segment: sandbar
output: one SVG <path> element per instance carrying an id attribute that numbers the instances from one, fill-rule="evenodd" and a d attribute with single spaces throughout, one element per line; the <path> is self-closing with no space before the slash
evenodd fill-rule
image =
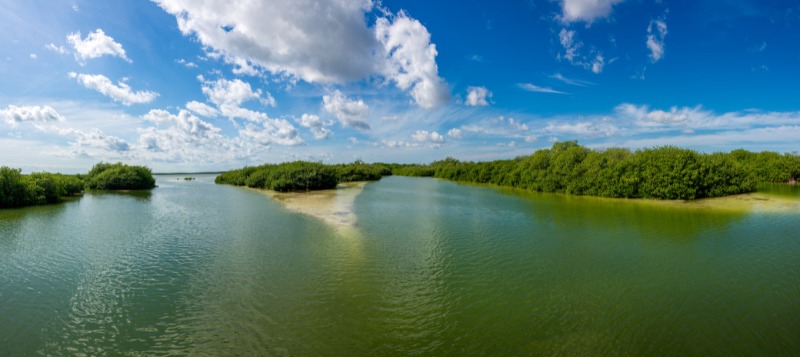
<path id="1" fill-rule="evenodd" d="M 337 229 L 342 230 L 352 228 L 356 225 L 357 217 L 354 211 L 355 198 L 363 191 L 366 181 L 354 182 L 340 183 L 336 189 L 326 190 L 319 190 L 304 192 L 279 192 L 268 190 L 259 190 L 272 198 L 288 210 L 318 218 Z"/>

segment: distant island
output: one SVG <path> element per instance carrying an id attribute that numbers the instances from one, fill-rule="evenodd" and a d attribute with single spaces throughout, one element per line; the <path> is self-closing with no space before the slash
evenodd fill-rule
<path id="1" fill-rule="evenodd" d="M 376 163 L 368 164 L 358 161 L 352 164 L 327 165 L 302 161 L 245 168 L 226 172 L 217 177 L 216 183 L 267 189 L 281 192 L 310 190 L 331 189 L 341 182 L 377 180 L 386 175 L 433 177 L 460 182 L 490 184 L 536 191 L 615 198 L 635 198 L 677 200 L 690 200 L 755 192 L 759 183 L 792 183 L 800 176 L 800 157 L 796 154 L 781 154 L 773 152 L 751 152 L 741 149 L 726 153 L 707 154 L 671 146 L 644 149 L 633 151 L 622 148 L 595 150 L 579 145 L 576 141 L 558 142 L 549 149 L 538 150 L 531 155 L 513 159 L 484 162 L 464 162 L 451 158 L 425 165 Z"/>
<path id="2" fill-rule="evenodd" d="M 11 208 L 56 203 L 60 202 L 63 197 L 74 196 L 81 193 L 86 189 L 105 190 L 136 190 L 151 189 L 155 187 L 155 181 L 149 168 L 142 166 L 132 166 L 119 163 L 101 163 L 96 164 L 86 175 L 69 175 L 43 172 L 23 175 L 20 170 L 7 167 L 0 167 L 0 208 Z"/>

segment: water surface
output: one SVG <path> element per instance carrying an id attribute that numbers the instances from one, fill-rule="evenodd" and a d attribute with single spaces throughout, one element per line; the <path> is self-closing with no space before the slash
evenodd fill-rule
<path id="1" fill-rule="evenodd" d="M 287 209 L 282 203 L 256 191 L 213 184 L 213 176 L 198 176 L 196 181 L 184 181 L 175 176 L 158 176 L 158 188 L 148 193 L 92 194 L 58 205 L 0 211 L 0 355 L 434 355 L 492 354 L 637 355 L 795 355 L 800 353 L 800 218 L 798 210 L 718 210 L 521 192 L 463 185 L 432 179 L 389 177 L 366 185 L 352 203 L 353 229 L 344 231 L 322 219 Z M 774 197 L 800 201 L 799 191 L 781 186 Z"/>

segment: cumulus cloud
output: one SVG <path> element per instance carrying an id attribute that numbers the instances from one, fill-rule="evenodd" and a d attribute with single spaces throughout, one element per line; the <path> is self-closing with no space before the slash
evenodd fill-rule
<path id="1" fill-rule="evenodd" d="M 85 62 L 85 60 L 98 58 L 107 55 L 118 57 L 132 64 L 121 44 L 117 43 L 114 39 L 108 36 L 101 29 L 97 29 L 93 32 L 89 33 L 85 39 L 81 39 L 80 32 L 71 33 L 67 36 L 67 40 L 72 46 L 74 50 L 75 59 L 80 62 Z"/>
<path id="2" fill-rule="evenodd" d="M 211 118 L 218 116 L 220 114 L 218 110 L 204 103 L 199 102 L 195 101 L 191 101 L 186 103 L 185 107 L 196 114 L 204 117 Z"/>
<path id="3" fill-rule="evenodd" d="M 210 102 L 221 108 L 233 106 L 237 107 L 247 101 L 254 99 L 260 99 L 266 104 L 274 106 L 275 102 L 271 95 L 267 94 L 266 98 L 262 96 L 261 90 L 254 91 L 249 83 L 236 79 L 232 80 L 222 79 L 218 79 L 220 80 L 205 82 L 202 87 L 202 92 L 208 97 Z"/>
<path id="4" fill-rule="evenodd" d="M 468 87 L 468 93 L 466 99 L 465 104 L 469 106 L 487 106 L 489 103 L 487 99 L 492 97 L 492 92 L 488 91 L 488 89 L 484 87 Z"/>
<path id="5" fill-rule="evenodd" d="M 0 118 L 3 118 L 6 123 L 14 129 L 18 124 L 27 122 L 32 123 L 41 123 L 63 121 L 65 120 L 56 110 L 49 106 L 23 106 L 19 107 L 14 105 L 10 105 L 5 109 L 0 109 Z"/>
<path id="6" fill-rule="evenodd" d="M 207 49 L 208 55 L 233 65 L 236 73 L 254 75 L 265 71 L 290 80 L 301 80 L 311 83 L 345 83 L 367 79 L 374 76 L 382 76 L 402 90 L 408 90 L 415 103 L 424 108 L 432 108 L 449 100 L 449 89 L 439 76 L 435 59 L 437 52 L 426 28 L 418 21 L 401 12 L 395 15 L 384 12 L 372 28 L 368 26 L 365 14 L 374 10 L 373 0 L 331 1 L 320 2 L 312 0 L 270 0 L 249 2 L 231 6 L 212 0 L 155 0 L 163 9 L 177 18 L 179 28 L 185 36 L 194 36 Z"/>
<path id="7" fill-rule="evenodd" d="M 447 135 L 453 138 L 459 139 L 463 138 L 463 133 L 461 129 L 455 128 L 451 128 L 447 133 Z"/>
<path id="8" fill-rule="evenodd" d="M 651 20 L 648 26 L 647 31 L 648 35 L 647 36 L 646 45 L 650 52 L 649 57 L 653 63 L 657 62 L 664 56 L 665 50 L 665 45 L 664 41 L 668 31 L 666 22 L 662 19 Z"/>
<path id="9" fill-rule="evenodd" d="M 560 91 L 547 87 L 542 87 L 529 83 L 518 83 L 517 86 L 522 89 L 527 91 L 534 92 L 546 93 L 561 94 L 567 94 L 567 93 Z"/>
<path id="10" fill-rule="evenodd" d="M 130 144 L 126 141 L 116 136 L 108 135 L 96 128 L 85 131 L 71 128 L 58 131 L 60 135 L 74 137 L 74 141 L 72 141 L 73 153 L 81 156 L 94 157 L 108 157 L 109 152 L 118 154 L 127 152 L 131 150 Z"/>
<path id="11" fill-rule="evenodd" d="M 151 103 L 160 94 L 150 91 L 133 91 L 129 85 L 121 81 L 115 85 L 110 79 L 102 75 L 79 74 L 74 72 L 70 72 L 69 76 L 76 79 L 82 85 L 87 88 L 95 90 L 127 106 L 134 104 Z"/>
<path id="12" fill-rule="evenodd" d="M 425 130 L 418 130 L 413 134 L 411 136 L 412 140 L 416 142 L 434 144 L 440 144 L 445 142 L 444 136 L 434 131 L 430 132 Z"/>
<path id="13" fill-rule="evenodd" d="M 332 94 L 323 96 L 323 109 L 337 118 L 343 126 L 357 128 L 355 129 L 366 130 L 370 129 L 369 124 L 364 120 L 369 114 L 369 107 L 362 99 L 350 99 L 337 89 Z"/>
<path id="14" fill-rule="evenodd" d="M 246 152 L 240 140 L 223 136 L 221 129 L 210 123 L 204 121 L 185 110 L 181 110 L 177 115 L 164 110 L 154 109 L 147 113 L 142 118 L 156 126 L 138 129 L 137 156 L 143 159 L 170 162 L 223 162 L 245 156 Z"/>
<path id="15" fill-rule="evenodd" d="M 176 62 L 188 68 L 198 68 L 198 66 L 197 64 L 193 62 L 187 61 L 184 59 L 178 59 Z"/>
<path id="16" fill-rule="evenodd" d="M 566 23 L 582 21 L 590 24 L 599 18 L 605 18 L 609 16 L 614 6 L 624 1 L 625 0 L 562 0 L 562 11 L 561 20 Z"/>
<path id="17" fill-rule="evenodd" d="M 320 140 L 325 139 L 332 135 L 332 131 L 326 127 L 333 125 L 332 122 L 326 122 L 321 120 L 317 115 L 304 114 L 298 119 L 295 120 L 303 127 L 309 128 L 311 132 L 315 139 Z"/>
<path id="18" fill-rule="evenodd" d="M 393 80 L 400 89 L 405 90 L 410 88 L 412 97 L 417 104 L 424 108 L 432 108 L 446 103 L 450 98 L 449 90 L 443 80 L 438 75 L 438 67 L 435 60 L 437 53 L 436 46 L 430 42 L 430 35 L 426 28 L 417 20 L 409 17 L 402 10 L 391 22 L 385 18 L 379 18 L 376 23 L 375 28 L 377 38 L 383 45 L 384 49 L 388 55 L 388 60 L 383 71 L 384 75 Z"/>
<path id="19" fill-rule="evenodd" d="M 303 145 L 305 143 L 299 135 L 295 127 L 287 121 L 283 119 L 273 119 L 264 121 L 259 124 L 247 124 L 244 129 L 241 129 L 239 133 L 241 137 L 248 139 L 258 144 L 268 146 L 266 145 L 277 144 L 287 146 Z"/>

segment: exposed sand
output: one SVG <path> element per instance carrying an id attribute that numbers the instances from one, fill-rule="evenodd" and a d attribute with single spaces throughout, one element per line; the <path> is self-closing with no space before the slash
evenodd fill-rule
<path id="1" fill-rule="evenodd" d="M 362 191 L 367 182 L 350 182 L 339 184 L 338 188 L 331 190 L 320 190 L 316 191 L 283 193 L 269 190 L 259 190 L 282 204 L 286 209 L 318 218 L 340 231 L 353 229 L 357 221 L 354 207 L 355 199 Z"/>

